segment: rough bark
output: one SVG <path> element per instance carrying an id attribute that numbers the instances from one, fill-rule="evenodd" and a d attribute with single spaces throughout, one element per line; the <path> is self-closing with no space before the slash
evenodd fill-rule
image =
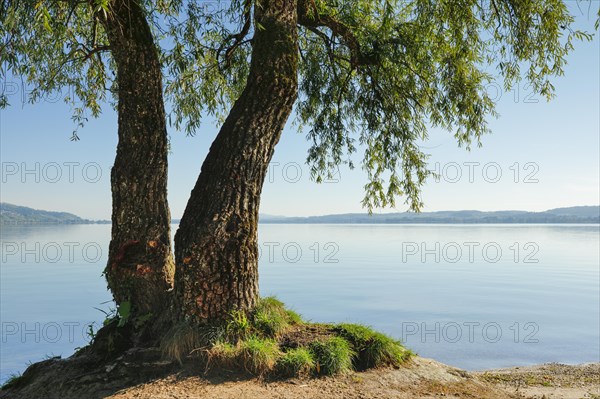
<path id="1" fill-rule="evenodd" d="M 156 317 L 168 304 L 167 295 L 173 284 L 174 264 L 170 242 L 170 213 L 167 201 L 167 166 L 168 140 L 162 88 L 162 73 L 158 52 L 144 12 L 136 0 L 113 0 L 110 4 L 110 11 L 102 21 L 107 32 L 113 57 L 117 67 L 118 101 L 118 144 L 115 161 L 111 173 L 113 207 L 112 214 L 112 234 L 109 250 L 108 262 L 105 272 L 109 287 L 118 305 L 128 302 L 131 306 L 130 317 L 152 314 Z"/>
<path id="2" fill-rule="evenodd" d="M 260 197 L 267 168 L 297 96 L 297 65 L 298 61 L 296 0 L 264 0 L 257 1 L 254 14 L 256 30 L 253 42 L 252 59 L 246 87 L 232 109 L 210 149 L 188 203 L 175 238 L 176 271 L 175 290 L 177 305 L 181 317 L 195 324 L 207 324 L 221 321 L 233 310 L 248 310 L 254 307 L 258 298 L 258 259 L 257 228 Z"/>

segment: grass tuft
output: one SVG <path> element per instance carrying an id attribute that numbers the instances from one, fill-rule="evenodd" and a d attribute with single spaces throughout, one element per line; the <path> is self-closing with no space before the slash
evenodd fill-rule
<path id="1" fill-rule="evenodd" d="M 194 350 L 210 346 L 221 339 L 223 335 L 223 329 L 216 326 L 208 326 L 200 328 L 195 328 L 191 326 L 186 322 L 182 322 L 172 327 L 165 337 L 162 341 L 160 346 L 164 357 L 176 360 L 181 364 L 183 358 L 190 355 Z"/>
<path id="2" fill-rule="evenodd" d="M 208 351 L 208 360 L 209 364 L 215 362 L 217 366 L 224 367 L 231 367 L 236 365 L 238 361 L 240 354 L 239 347 L 227 342 L 223 342 L 219 341 L 214 344 Z"/>
<path id="3" fill-rule="evenodd" d="M 17 388 L 22 385 L 25 381 L 25 377 L 23 375 L 19 374 L 11 374 L 5 382 L 0 386 L 0 390 L 4 390 L 12 388 Z"/>
<path id="4" fill-rule="evenodd" d="M 314 356 L 317 373 L 324 375 L 333 375 L 347 372 L 352 370 L 353 366 L 352 359 L 355 354 L 350 345 L 343 337 L 332 337 L 322 341 L 315 341 L 310 344 L 310 350 Z"/>
<path id="5" fill-rule="evenodd" d="M 369 327 L 357 324 L 340 324 L 335 327 L 335 331 L 350 342 L 354 348 L 357 354 L 355 358 L 355 368 L 359 370 L 364 370 L 370 368 L 388 366 L 399 366 L 411 356 L 411 352 L 402 346 L 400 342 L 393 339 L 384 334 L 375 331 Z"/>
<path id="6" fill-rule="evenodd" d="M 239 340 L 245 339 L 250 333 L 252 327 L 250 322 L 245 312 L 241 311 L 234 311 L 230 313 L 230 318 L 226 325 L 226 330 L 227 336 L 231 341 L 236 342 Z"/>
<path id="7" fill-rule="evenodd" d="M 262 335 L 269 337 L 275 337 L 283 332 L 288 326 L 287 321 L 285 317 L 279 314 L 275 313 L 271 314 L 263 311 L 256 311 L 253 316 L 253 323 L 256 330 Z"/>
<path id="8" fill-rule="evenodd" d="M 263 375 L 273 370 L 278 358 L 280 355 L 278 344 L 272 339 L 264 339 L 257 337 L 249 337 L 249 338 L 239 343 L 239 351 L 242 364 L 246 370 L 255 375 Z"/>
<path id="9" fill-rule="evenodd" d="M 222 367 L 242 368 L 251 373 L 260 376 L 273 372 L 290 377 L 315 374 L 326 375 L 333 375 L 355 370 L 363 371 L 369 368 L 387 366 L 399 366 L 413 354 L 397 341 L 368 327 L 356 324 L 341 324 L 337 325 L 305 323 L 297 312 L 286 309 L 283 303 L 274 297 L 261 298 L 252 312 L 233 311 L 227 321 L 215 326 L 193 327 L 185 322 L 175 325 L 169 332 L 161 344 L 161 349 L 166 357 L 179 361 L 191 355 L 198 356 L 206 356 L 207 367 L 212 363 Z"/>
<path id="10" fill-rule="evenodd" d="M 288 310 L 286 311 L 287 315 L 287 318 L 290 325 L 299 325 L 304 323 L 304 322 L 300 314 L 292 310 Z"/>
<path id="11" fill-rule="evenodd" d="M 291 325 L 303 323 L 301 317 L 296 313 L 286 309 L 284 304 L 275 297 L 266 297 L 261 299 L 254 310 L 252 317 L 252 325 L 259 335 L 272 338 L 276 337 L 282 333 Z"/>
<path id="12" fill-rule="evenodd" d="M 277 368 L 280 373 L 286 376 L 294 377 L 301 376 L 309 376 L 315 369 L 315 362 L 312 354 L 308 349 L 300 347 L 298 348 L 291 349 L 283 354 L 278 360 L 277 364 Z"/>

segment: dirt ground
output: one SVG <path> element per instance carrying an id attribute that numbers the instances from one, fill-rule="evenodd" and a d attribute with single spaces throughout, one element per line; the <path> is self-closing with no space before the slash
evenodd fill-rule
<path id="1" fill-rule="evenodd" d="M 431 360 L 415 357 L 409 364 L 399 369 L 374 370 L 334 377 L 299 380 L 275 381 L 266 381 L 258 379 L 252 379 L 230 382 L 191 376 L 178 379 L 172 376 L 118 392 L 109 397 L 113 399 L 151 398 L 162 399 L 183 398 L 256 399 L 260 398 L 279 399 L 335 398 L 352 399 L 383 398 L 434 398 L 443 396 L 466 398 L 509 398 L 514 397 L 495 387 L 470 376 L 464 372 Z"/>
<path id="2" fill-rule="evenodd" d="M 52 360 L 30 373 L 30 383 L 18 388 L 0 391 L 0 398 L 29 399 L 83 399 L 103 398 L 118 399 L 244 399 L 326 399 L 441 398 L 446 397 L 463 398 L 568 399 L 600 399 L 600 364 L 568 366 L 554 364 L 470 373 L 427 359 L 414 356 L 405 366 L 398 369 L 385 369 L 357 372 L 335 377 L 282 380 L 270 380 L 236 374 L 225 370 L 210 372 L 189 366 L 183 368 L 163 363 L 153 358 L 153 354 L 137 353 L 134 358 L 125 358 L 99 370 L 88 364 L 77 364 L 70 360 Z"/>
<path id="3" fill-rule="evenodd" d="M 159 399 L 186 398 L 220 398 L 224 399 L 243 398 L 253 399 L 258 398 L 304 399 L 313 398 L 381 399 L 386 398 L 438 398 L 443 397 L 474 398 L 583 399 L 600 399 L 600 364 L 576 366 L 569 366 L 553 364 L 522 368 L 516 368 L 475 373 L 468 373 L 428 359 L 416 358 L 406 367 L 396 370 L 389 369 L 356 373 L 342 377 L 305 380 L 292 380 L 288 382 L 268 382 L 257 380 L 230 382 L 209 381 L 196 377 L 188 377 L 180 379 L 170 377 L 128 389 L 110 396 L 111 399 L 155 398 Z"/>
<path id="4" fill-rule="evenodd" d="M 519 393 L 522 397 L 540 399 L 544 398 L 577 399 L 587 398 L 600 399 L 600 364 L 595 363 L 576 366 L 570 366 L 558 364 L 549 364 L 527 367 L 518 367 L 474 373 L 476 377 L 484 381 L 489 382 L 510 392 Z"/>

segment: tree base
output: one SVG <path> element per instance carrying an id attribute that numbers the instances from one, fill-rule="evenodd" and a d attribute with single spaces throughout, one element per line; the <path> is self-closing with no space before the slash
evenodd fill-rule
<path id="1" fill-rule="evenodd" d="M 11 379 L 0 392 L 0 397 L 23 398 L 55 398 L 104 397 L 121 389 L 176 373 L 191 375 L 216 376 L 220 379 L 237 379 L 258 376 L 264 379 L 276 380 L 294 377 L 311 377 L 340 374 L 390 366 L 398 367 L 410 358 L 411 352 L 389 337 L 363 326 L 347 324 L 318 324 L 304 322 L 299 315 L 286 309 L 283 304 L 274 298 L 263 298 L 251 314 L 234 313 L 226 323 L 218 326 L 192 327 L 185 323 L 173 327 L 166 335 L 161 346 L 131 347 L 139 340 L 140 332 L 127 325 L 120 327 L 116 319 L 99 330 L 92 343 L 67 359 L 53 358 L 31 365 L 21 376 Z"/>
<path id="2" fill-rule="evenodd" d="M 55 357 L 33 364 L 20 376 L 14 377 L 5 384 L 0 392 L 0 398 L 103 398 L 112 394 L 119 390 L 162 377 L 175 370 L 177 363 L 163 360 L 160 350 L 156 348 L 133 348 L 113 359 L 98 356 L 89 347 L 66 359 Z"/>

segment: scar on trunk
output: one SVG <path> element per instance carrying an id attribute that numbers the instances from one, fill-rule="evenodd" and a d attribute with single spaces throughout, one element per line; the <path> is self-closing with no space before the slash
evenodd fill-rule
<path id="1" fill-rule="evenodd" d="M 112 264 L 112 269 L 115 270 L 118 268 L 123 268 L 127 266 L 132 263 L 131 260 L 139 251 L 140 240 L 129 240 L 119 247 L 119 248 Z M 136 265 L 140 262 L 132 262 Z M 135 252 L 132 250 L 137 250 Z M 134 267 L 129 267 L 132 269 Z"/>

